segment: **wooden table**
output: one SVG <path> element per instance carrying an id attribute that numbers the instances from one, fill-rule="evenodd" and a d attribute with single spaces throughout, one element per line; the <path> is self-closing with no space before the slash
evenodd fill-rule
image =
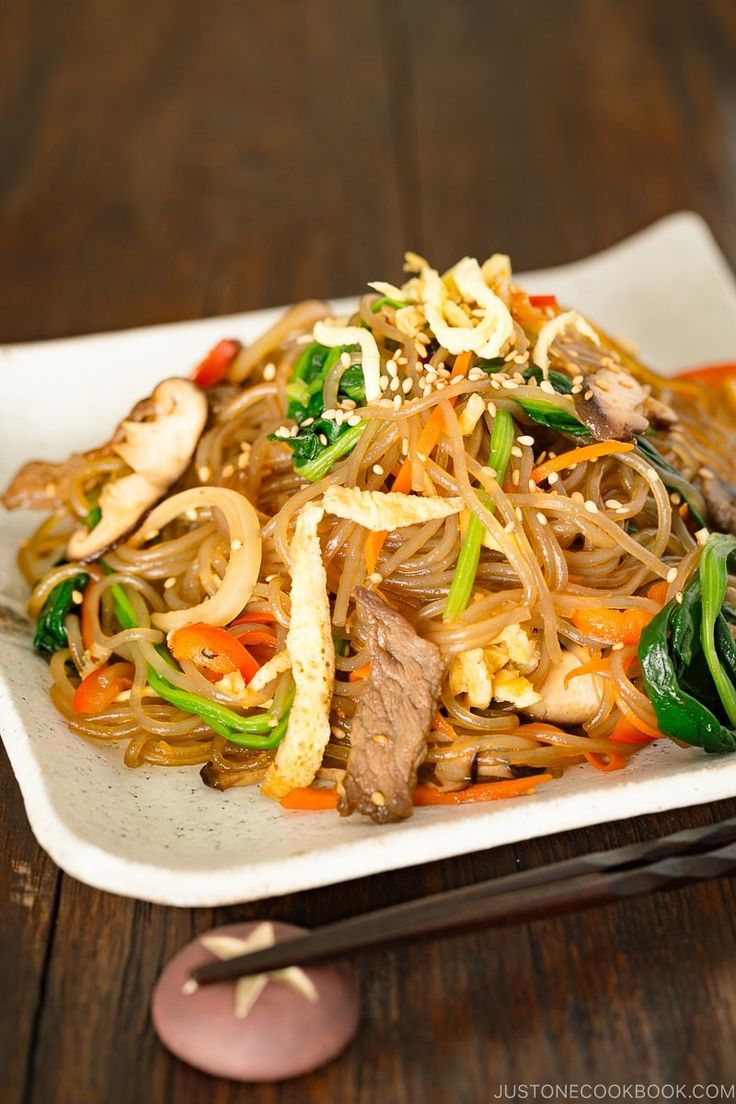
<path id="1" fill-rule="evenodd" d="M 736 261 L 736 8 L 730 0 L 527 0 L 346 4 L 334 0 L 192 3 L 7 0 L 0 13 L 0 336 L 5 342 L 44 338 L 249 309 L 306 297 L 353 293 L 369 278 L 399 278 L 403 249 L 413 247 L 442 267 L 462 255 L 509 251 L 518 269 L 568 260 L 607 245 L 672 210 L 689 207 L 705 214 L 732 263 Z M 246 1087 L 210 1080 L 170 1058 L 152 1036 L 148 997 L 161 966 L 184 941 L 216 922 L 268 915 L 312 925 L 368 908 L 736 812 L 736 801 L 610 825 L 248 906 L 192 911 L 162 908 L 98 893 L 61 874 L 34 844 L 7 761 L 0 768 L 0 1101 L 51 1104 L 154 1102 L 487 1102 L 508 1083 L 684 1084 L 734 1082 L 736 1009 L 735 885 L 727 881 L 492 934 L 481 933 L 373 954 L 358 962 L 365 996 L 365 1025 L 352 1049 L 325 1070 L 291 1085 Z"/>

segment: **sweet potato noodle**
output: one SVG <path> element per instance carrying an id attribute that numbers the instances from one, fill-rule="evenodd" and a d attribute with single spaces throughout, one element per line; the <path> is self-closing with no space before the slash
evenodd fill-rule
<path id="1" fill-rule="evenodd" d="M 263 781 L 283 742 L 299 659 L 288 649 L 295 526 L 307 503 L 313 503 L 326 579 L 335 672 L 318 777 L 340 784 L 350 757 L 353 721 L 376 660 L 355 607 L 355 588 L 366 587 L 404 617 L 416 634 L 439 649 L 443 674 L 420 756 L 419 781 L 443 792 L 545 772 L 555 776 L 571 765 L 618 769 L 662 730 L 636 653 L 641 630 L 690 584 L 710 531 L 733 529 L 734 412 L 724 388 L 658 377 L 588 321 L 560 307 L 553 296 L 528 297 L 512 280 L 507 258 L 495 256 L 482 267 L 466 259 L 442 277 L 412 254 L 405 286 L 376 285 L 349 319 L 334 320 L 324 303 L 300 304 L 248 349 L 213 350 L 206 375 L 207 420 L 183 473 L 161 478 L 160 502 L 133 519 L 116 540 L 83 563 L 66 561 L 69 537 L 84 524 L 94 534 L 103 489 L 128 477 L 153 478 L 129 447 L 167 412 L 133 411 L 108 444 L 50 469 L 43 494 L 51 513 L 19 551 L 19 565 L 32 590 L 29 606 L 50 655 L 51 698 L 73 732 L 89 741 L 123 745 L 126 765 L 204 765 L 204 780 L 221 788 Z M 457 500 L 447 516 L 404 515 L 410 501 Z M 341 516 L 322 509 L 327 488 L 347 488 Z M 22 471 L 4 497 L 9 506 L 25 505 Z M 367 529 L 368 504 L 379 521 Z"/>

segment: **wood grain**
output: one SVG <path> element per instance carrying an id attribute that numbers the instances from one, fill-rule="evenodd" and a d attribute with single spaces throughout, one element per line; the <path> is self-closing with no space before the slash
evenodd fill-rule
<path id="1" fill-rule="evenodd" d="M 16 341 L 228 312 L 310 296 L 351 293 L 370 277 L 399 278 L 404 248 L 424 250 L 441 266 L 465 252 L 510 251 L 518 268 L 561 262 L 607 245 L 669 211 L 692 206 L 708 218 L 732 263 L 736 261 L 736 9 L 730 0 L 471 0 L 345 4 L 332 0 L 196 4 L 171 0 L 81 0 L 58 6 L 38 0 L 7 0 L 0 10 L 0 341 Z M 205 1078 L 166 1055 L 152 1035 L 147 1010 L 150 989 L 164 962 L 183 942 L 213 924 L 267 915 L 309 926 L 471 881 L 735 814 L 736 801 L 593 828 L 248 906 L 198 911 L 164 909 L 98 893 L 58 873 L 33 842 L 7 762 L 0 761 L 0 1101 L 69 1104 L 277 1102 L 487 1102 L 503 1083 L 732 1082 L 735 1075 L 736 941 L 733 882 L 723 882 L 498 932 L 469 934 L 370 954 L 357 961 L 365 998 L 365 1024 L 352 1048 L 329 1068 L 290 1084 L 245 1088 Z"/>

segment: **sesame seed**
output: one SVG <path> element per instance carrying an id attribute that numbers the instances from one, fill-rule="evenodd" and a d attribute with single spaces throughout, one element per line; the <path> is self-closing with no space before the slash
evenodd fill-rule
<path id="1" fill-rule="evenodd" d="M 374 791 L 371 795 L 371 801 L 375 806 L 380 807 L 385 806 L 386 803 L 384 795 L 379 791 Z"/>
<path id="2" fill-rule="evenodd" d="M 617 652 L 623 650 L 624 646 L 623 642 L 617 642 L 612 645 L 611 652 Z"/>
<path id="3" fill-rule="evenodd" d="M 549 394 L 555 394 L 554 387 L 548 380 L 544 379 L 539 382 L 539 386 L 541 390 Z"/>
<path id="4" fill-rule="evenodd" d="M 675 595 L 675 600 L 676 600 L 678 604 L 682 604 L 683 598 L 683 593 L 682 591 L 678 591 Z"/>
<path id="5" fill-rule="evenodd" d="M 388 374 L 391 378 L 395 378 L 398 373 L 397 363 L 393 360 L 389 360 L 386 364 L 386 370 Z"/>
<path id="6" fill-rule="evenodd" d="M 298 436 L 299 430 L 299 426 L 295 425 L 290 428 L 288 435 L 290 438 L 294 438 Z"/>
<path id="7" fill-rule="evenodd" d="M 343 399 L 341 403 L 342 408 L 347 411 L 354 410 L 357 404 L 354 400 L 350 399 Z"/>
<path id="8" fill-rule="evenodd" d="M 577 374 L 572 379 L 572 385 L 581 385 L 584 380 L 583 374 Z"/>
<path id="9" fill-rule="evenodd" d="M 72 592 L 72 600 L 76 605 L 81 605 L 83 601 L 83 594 L 79 590 L 75 589 Z"/>
<path id="10" fill-rule="evenodd" d="M 536 518 L 540 525 L 545 526 L 548 524 L 548 520 L 545 514 L 540 511 L 536 513 Z"/>
<path id="11" fill-rule="evenodd" d="M 498 474 L 494 468 L 490 466 L 485 466 L 483 470 L 492 478 L 496 479 Z"/>
<path id="12" fill-rule="evenodd" d="M 337 410 L 335 413 L 335 424 L 338 426 L 342 425 L 344 421 L 346 416 L 344 410 Z"/>
<path id="13" fill-rule="evenodd" d="M 403 380 L 401 386 L 402 390 L 405 395 L 411 391 L 413 385 L 413 381 L 409 378 Z"/>
<path id="14" fill-rule="evenodd" d="M 710 534 L 708 528 L 702 528 L 695 533 L 695 537 L 698 544 L 702 546 L 706 543 Z"/>
<path id="15" fill-rule="evenodd" d="M 222 470 L 222 477 L 226 479 L 230 478 L 234 474 L 235 468 L 232 463 L 228 463 Z"/>
<path id="16" fill-rule="evenodd" d="M 523 521 L 523 513 L 520 507 L 516 506 L 514 510 L 516 518 L 520 521 Z"/>
<path id="17" fill-rule="evenodd" d="M 249 458 L 249 453 L 243 452 L 238 456 L 238 467 L 241 471 L 248 467 L 250 456 Z"/>
<path id="18" fill-rule="evenodd" d="M 210 479 L 211 473 L 210 468 L 206 466 L 201 466 L 198 470 L 198 477 L 201 483 L 206 483 Z"/>
<path id="19" fill-rule="evenodd" d="M 198 517 L 197 509 L 193 507 L 189 507 L 185 512 L 185 516 L 188 520 L 192 521 L 196 521 Z"/>
<path id="20" fill-rule="evenodd" d="M 620 509 L 622 505 L 620 501 L 614 498 L 610 498 L 605 500 L 606 507 L 611 509 L 616 510 Z"/>
<path id="21" fill-rule="evenodd" d="M 548 475 L 547 480 L 548 484 L 551 486 L 555 485 L 559 480 L 559 474 L 556 472 L 552 472 Z"/>
<path id="22" fill-rule="evenodd" d="M 313 424 L 315 419 L 313 417 L 309 417 L 302 422 L 302 427 L 307 427 Z"/>
<path id="23" fill-rule="evenodd" d="M 523 454 L 522 450 L 518 446 L 514 445 L 510 451 L 511 455 L 517 458 L 522 458 Z"/>
<path id="24" fill-rule="evenodd" d="M 397 412 L 401 408 L 403 401 L 402 397 L 399 393 L 394 396 L 393 403 L 394 408 Z"/>
<path id="25" fill-rule="evenodd" d="M 592 400 L 593 395 L 593 391 L 589 389 L 584 394 L 584 400 L 589 402 L 591 398 Z"/>
<path id="26" fill-rule="evenodd" d="M 322 417 L 326 420 L 334 421 L 337 413 L 335 409 L 330 408 L 323 411 Z"/>
<path id="27" fill-rule="evenodd" d="M 487 411 L 491 416 L 495 417 L 497 411 L 496 404 L 490 400 L 487 404 Z"/>
<path id="28" fill-rule="evenodd" d="M 534 436 L 529 435 L 518 436 L 517 440 L 520 445 L 529 446 L 533 446 L 535 442 L 534 441 Z"/>
<path id="29" fill-rule="evenodd" d="M 515 380 L 511 379 L 506 379 L 501 382 L 503 387 L 510 390 L 518 388 L 518 384 Z"/>
<path id="30" fill-rule="evenodd" d="M 584 509 L 588 512 L 592 514 L 598 512 L 598 508 L 596 504 L 593 500 L 585 500 L 584 503 Z"/>
<path id="31" fill-rule="evenodd" d="M 520 473 L 519 469 L 513 469 L 511 476 L 511 481 L 513 486 L 519 486 L 520 480 Z"/>
<path id="32" fill-rule="evenodd" d="M 537 493 L 537 486 L 534 480 L 530 478 L 528 481 L 528 489 L 530 493 Z"/>
<path id="33" fill-rule="evenodd" d="M 446 386 L 446 381 L 442 380 L 438 380 L 435 385 L 435 389 L 438 390 L 444 389 Z"/>
<path id="34" fill-rule="evenodd" d="M 236 538 L 231 541 L 230 547 L 232 552 L 239 551 L 242 547 L 242 541 Z"/>
<path id="35" fill-rule="evenodd" d="M 399 390 L 400 382 L 397 376 L 393 376 L 390 381 L 389 386 L 390 391 L 395 392 Z"/>
<path id="36" fill-rule="evenodd" d="M 672 567 L 668 572 L 666 578 L 667 583 L 673 583 L 677 577 L 678 572 L 676 567 Z"/>
<path id="37" fill-rule="evenodd" d="M 504 531 L 509 534 L 515 531 L 516 525 L 514 521 L 508 521 L 504 526 Z"/>
<path id="38" fill-rule="evenodd" d="M 386 391 L 389 386 L 389 380 L 388 376 L 382 375 L 379 379 L 379 384 L 381 391 Z"/>
<path id="39" fill-rule="evenodd" d="M 326 447 L 328 444 L 328 437 L 323 433 L 318 434 L 318 438 L 321 444 Z"/>
<path id="40" fill-rule="evenodd" d="M 340 358 L 340 362 L 343 367 L 350 367 L 352 358 L 349 352 L 343 352 Z"/>
<path id="41" fill-rule="evenodd" d="M 683 502 L 681 497 L 678 493 L 674 492 L 670 494 L 670 500 L 673 505 L 679 505 Z"/>
<path id="42" fill-rule="evenodd" d="M 571 500 L 581 504 L 585 501 L 583 494 L 578 491 L 576 491 L 571 494 Z"/>
<path id="43" fill-rule="evenodd" d="M 375 474 L 380 476 L 384 474 L 384 468 L 379 464 L 373 464 L 372 470 Z"/>
<path id="44" fill-rule="evenodd" d="M 271 381 L 275 379 L 276 375 L 276 366 L 272 363 L 268 363 L 263 370 L 263 377 L 264 381 Z"/>
<path id="45" fill-rule="evenodd" d="M 176 577 L 171 576 L 166 579 L 164 583 L 164 589 L 169 589 L 173 588 L 176 584 Z"/>
<path id="46" fill-rule="evenodd" d="M 372 572 L 368 577 L 369 581 L 375 585 L 377 585 L 381 583 L 383 579 L 382 575 L 377 572 Z"/>
<path id="47" fill-rule="evenodd" d="M 352 427 L 359 425 L 361 420 L 357 414 L 351 414 L 346 420 L 346 424 Z"/>

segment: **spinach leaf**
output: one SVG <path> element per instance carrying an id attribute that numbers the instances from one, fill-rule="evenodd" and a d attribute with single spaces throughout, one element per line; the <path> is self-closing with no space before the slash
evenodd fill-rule
<path id="1" fill-rule="evenodd" d="M 51 654 L 67 646 L 67 634 L 64 621 L 73 604 L 73 591 L 83 591 L 89 579 L 86 573 L 81 573 L 61 582 L 51 591 L 44 604 L 38 619 L 33 645 L 36 651 Z"/>
<path id="2" fill-rule="evenodd" d="M 548 372 L 548 379 L 555 391 L 561 394 L 571 394 L 573 385 L 571 378 L 564 374 L 553 370 Z M 535 365 L 531 365 L 522 373 L 523 377 L 526 381 L 533 379 L 539 382 L 545 377 L 541 369 Z"/>
<path id="3" fill-rule="evenodd" d="M 638 656 L 648 695 L 654 707 L 660 730 L 667 735 L 710 752 L 736 751 L 736 644 L 729 628 L 730 608 L 724 602 L 728 569 L 736 570 L 736 537 L 713 533 L 703 548 L 698 572 L 683 593 L 681 604 L 672 599 L 642 632 Z"/>
<path id="4" fill-rule="evenodd" d="M 573 415 L 552 403 L 536 398 L 516 398 L 511 391 L 511 396 L 532 421 L 549 429 L 566 434 L 573 437 L 589 437 L 588 429 Z"/>
<path id="5" fill-rule="evenodd" d="M 636 450 L 657 471 L 669 492 L 679 494 L 688 507 L 694 522 L 701 528 L 706 525 L 705 517 L 707 512 L 706 505 L 701 492 L 682 476 L 680 472 L 663 457 L 648 438 L 639 434 L 636 438 Z"/>

